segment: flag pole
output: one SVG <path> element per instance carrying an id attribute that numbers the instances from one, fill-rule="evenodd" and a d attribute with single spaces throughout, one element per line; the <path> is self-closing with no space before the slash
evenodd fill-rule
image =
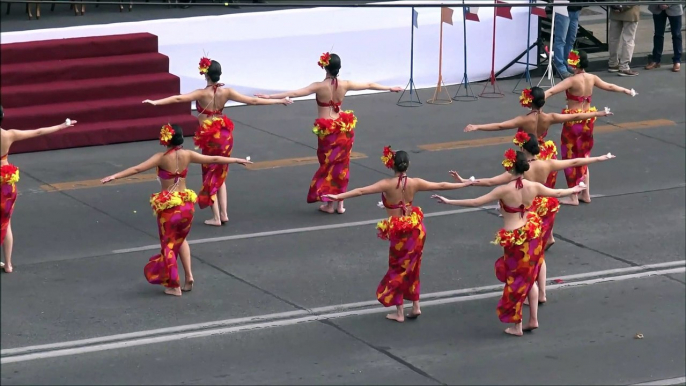
<path id="1" fill-rule="evenodd" d="M 555 81 L 554 77 L 553 68 L 554 50 L 549 49 L 548 56 L 548 62 L 546 70 L 536 86 L 546 88 L 555 86 Z M 554 43 L 555 14 L 555 8 L 553 5 L 553 9 L 551 17 L 552 20 L 551 25 L 551 29 L 549 47 L 553 47 Z M 544 78 L 550 79 L 551 85 L 549 86 L 540 86 Z"/>
<path id="2" fill-rule="evenodd" d="M 419 99 L 418 92 L 415 85 L 413 81 L 413 55 L 415 19 L 415 11 L 413 6 L 411 9 L 411 47 L 410 78 L 408 84 L 398 100 L 397 105 L 404 107 L 417 107 L 423 103 Z M 409 93 L 410 99 L 407 101 L 401 101 L 404 94 L 405 94 L 409 86 Z M 413 96 L 413 95 L 413 90 L 416 97 L 416 101 Z"/>
<path id="3" fill-rule="evenodd" d="M 452 100 L 448 93 L 447 87 L 443 84 L 442 75 L 442 59 L 443 37 L 443 23 L 444 25 L 443 16 L 443 8 L 441 8 L 440 34 L 439 37 L 439 62 L 438 81 L 436 89 L 433 97 L 426 102 L 432 104 L 451 104 Z M 446 88 L 446 93 L 448 96 L 448 100 L 440 99 L 438 98 L 438 94 L 441 92 L 442 88 Z"/>
<path id="4" fill-rule="evenodd" d="M 529 7 L 527 30 L 526 60 L 526 65 L 525 72 L 520 77 L 518 81 L 513 89 L 513 93 L 517 93 L 517 87 L 524 77 L 531 88 L 532 85 L 529 68 L 531 64 L 530 61 L 530 49 L 531 45 L 530 42 L 531 32 L 531 28 L 532 7 Z M 529 0 L 529 3 L 533 5 L 536 0 Z"/>
<path id="5" fill-rule="evenodd" d="M 452 99 L 458 101 L 473 101 L 479 99 L 474 93 L 468 80 L 467 67 L 468 60 L 467 59 L 467 48 L 466 9 L 464 5 L 465 0 L 462 0 L 463 6 L 462 8 L 463 12 L 463 32 L 464 42 L 463 46 L 464 64 L 464 74 L 460 85 L 455 95 Z M 464 85 L 465 95 L 459 96 L 460 90 Z"/>
<path id="6" fill-rule="evenodd" d="M 495 76 L 495 70 L 496 36 L 496 29 L 497 11 L 497 7 L 493 7 L 494 15 L 493 26 L 492 49 L 492 66 L 491 71 L 490 78 L 489 82 L 485 84 L 484 88 L 479 96 L 482 97 L 495 98 L 499 98 L 505 96 L 500 90 L 497 84 Z M 494 88 L 492 92 L 486 92 L 486 88 L 490 85 Z M 497 0 L 495 2 L 497 5 Z"/>

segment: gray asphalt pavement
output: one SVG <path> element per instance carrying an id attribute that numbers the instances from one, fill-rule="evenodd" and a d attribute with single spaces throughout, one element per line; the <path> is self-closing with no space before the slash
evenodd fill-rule
<path id="1" fill-rule="evenodd" d="M 500 286 L 492 271 L 500 249 L 489 243 L 502 222 L 491 209 L 463 210 L 434 203 L 427 192 L 414 200 L 427 214 L 428 239 L 422 268 L 423 314 L 419 320 L 398 324 L 384 320 L 384 309 L 375 302 L 374 291 L 386 268 L 388 244 L 376 238 L 374 224 L 385 213 L 376 207 L 377 195 L 348 201 L 345 215 L 324 215 L 304 201 L 315 164 L 253 170 L 232 166 L 228 179 L 230 223 L 220 228 L 202 225 L 211 213 L 197 210 L 191 234 L 195 289 L 179 298 L 163 295 L 161 287 L 147 284 L 141 269 L 158 248 L 156 224 L 147 200 L 158 187 L 156 180 L 103 187 L 93 181 L 142 161 L 160 148 L 156 141 L 9 156 L 21 170 L 20 194 L 12 221 L 15 238 L 14 273 L 0 275 L 1 384 L 633 384 L 686 376 L 685 275 L 685 96 L 684 75 L 664 70 L 627 79 L 604 73 L 605 80 L 638 90 L 637 98 L 597 91 L 593 100 L 598 109 L 608 105 L 616 115 L 598 120 L 594 154 L 614 153 L 617 159 L 591 166 L 592 204 L 562 208 L 555 225 L 556 244 L 548 253 L 549 302 L 540 309 L 541 328 L 521 338 L 506 336 L 494 312 Z M 387 93 L 346 98 L 345 109 L 354 109 L 359 119 L 354 151 L 364 156 L 353 161 L 351 188 L 369 184 L 389 174 L 379 159 L 383 145 L 411 151 L 411 175 L 435 181 L 449 180 L 448 170 L 455 169 L 465 176 L 487 177 L 501 172 L 500 160 L 507 146 L 492 139 L 513 133 L 463 133 L 466 124 L 505 120 L 522 113 L 517 94 L 508 93 L 501 99 L 404 109 L 395 105 L 399 95 Z M 315 104 L 308 100 L 289 106 L 231 108 L 227 111 L 236 124 L 234 155 L 260 162 L 314 156 L 315 139 L 311 132 Z M 485 187 L 446 192 L 446 196 L 466 198 L 487 193 Z M 423 145 L 466 140 L 450 150 L 430 151 Z M 200 167 L 191 167 L 187 184 L 198 191 Z M 561 95 L 550 100 L 546 111 L 559 111 L 565 102 Z M 515 81 L 500 81 L 501 89 L 511 91 Z M 559 145 L 560 126 L 548 134 Z M 428 99 L 434 90 L 420 90 L 422 99 Z"/>

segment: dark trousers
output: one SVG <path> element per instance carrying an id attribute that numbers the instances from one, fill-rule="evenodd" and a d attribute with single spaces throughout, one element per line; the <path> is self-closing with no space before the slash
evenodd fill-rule
<path id="1" fill-rule="evenodd" d="M 671 30 L 674 54 L 673 59 L 673 63 L 678 63 L 681 61 L 682 47 L 682 36 L 681 32 L 682 24 L 682 16 L 668 16 L 664 10 L 658 14 L 653 14 L 654 28 L 654 39 L 653 37 L 654 46 L 652 54 L 652 58 L 655 63 L 660 63 L 663 50 L 664 40 L 664 36 L 667 19 L 669 19 Z"/>

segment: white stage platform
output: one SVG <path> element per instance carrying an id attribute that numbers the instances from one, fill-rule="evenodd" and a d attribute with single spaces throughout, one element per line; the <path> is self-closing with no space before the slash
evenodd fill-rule
<path id="1" fill-rule="evenodd" d="M 410 72 L 411 8 L 317 8 L 145 21 L 2 33 L 0 38 L 3 43 L 147 32 L 159 36 L 159 51 L 170 58 L 170 72 L 180 78 L 182 92 L 188 92 L 204 86 L 204 80 L 196 68 L 204 50 L 210 58 L 220 62 L 223 70 L 222 82 L 244 94 L 273 93 L 303 87 L 324 77 L 323 72 L 316 64 L 321 53 L 329 51 L 339 54 L 342 59 L 341 78 L 403 87 L 408 83 Z M 418 88 L 436 87 L 438 74 L 440 7 L 432 8 L 417 8 L 419 28 L 414 29 L 414 81 Z M 491 48 L 494 8 L 481 7 L 478 11 L 480 22 L 467 21 L 468 76 L 471 82 L 482 81 L 489 77 L 491 68 Z M 497 17 L 495 68 L 497 72 L 527 48 L 527 26 L 529 14 L 527 7 L 512 7 L 513 20 Z M 463 44 L 464 40 L 461 1 L 434 2 L 454 9 L 453 25 L 444 24 L 443 49 L 443 78 L 446 85 L 461 83 L 464 71 Z M 516 63 L 500 77 L 522 74 L 526 66 Z M 531 16 L 531 43 L 538 39 L 538 17 Z M 530 52 L 530 61 L 536 63 L 536 49 Z M 494 4 L 489 1 L 470 0 L 470 3 Z M 473 89 L 478 95 L 480 87 Z M 400 4 L 410 1 L 395 1 Z M 425 99 L 431 96 L 424 93 Z"/>

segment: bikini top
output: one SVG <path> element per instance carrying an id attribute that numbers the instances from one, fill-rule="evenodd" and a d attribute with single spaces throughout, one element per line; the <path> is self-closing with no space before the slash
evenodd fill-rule
<path id="1" fill-rule="evenodd" d="M 1 155 L 0 160 L 7 160 L 8 154 L 6 154 L 2 156 Z"/>
<path id="2" fill-rule="evenodd" d="M 318 106 L 323 107 L 331 107 L 335 113 L 336 113 L 340 112 L 340 108 L 342 104 L 342 100 L 341 102 L 334 102 L 332 98 L 329 102 L 322 102 L 316 98 L 316 102 Z M 332 79 L 331 84 L 333 86 L 333 90 L 337 89 L 338 85 L 338 81 L 337 78 L 330 78 Z"/>
<path id="3" fill-rule="evenodd" d="M 570 93 L 569 90 L 565 90 L 567 100 L 570 100 L 575 101 L 581 103 L 591 103 L 592 96 L 577 96 Z"/>
<path id="4" fill-rule="evenodd" d="M 181 178 L 186 178 L 188 170 L 187 168 L 179 173 L 178 170 L 178 153 L 176 154 L 177 172 L 171 172 L 158 167 L 157 170 L 158 180 L 169 180 L 174 179 L 174 185 L 170 189 L 171 192 L 176 186 Z M 168 150 L 163 154 L 165 155 L 178 150 L 182 148 L 179 146 Z"/>
<path id="5" fill-rule="evenodd" d="M 218 110 L 209 110 L 211 109 L 201 107 L 199 101 L 196 101 L 196 107 L 198 111 L 199 114 L 203 114 L 209 116 L 221 115 L 223 111 L 223 108 Z M 225 85 L 221 83 L 217 83 L 217 84 L 207 87 L 212 87 L 213 89 L 213 94 L 212 105 L 215 105 L 214 104 L 217 88 Z"/>
<path id="6" fill-rule="evenodd" d="M 512 207 L 505 204 L 502 200 L 499 200 L 500 205 L 503 210 L 508 213 L 518 213 L 520 214 L 520 218 L 523 218 L 525 213 L 526 213 L 526 208 L 523 204 L 518 207 Z M 523 187 L 522 177 L 520 176 L 514 181 L 516 181 L 515 186 L 517 190 L 522 189 Z"/>
<path id="7" fill-rule="evenodd" d="M 403 199 L 397 204 L 389 204 L 386 199 L 385 195 L 382 191 L 381 197 L 382 195 L 382 203 L 386 209 L 402 209 L 404 215 L 408 208 L 412 206 L 412 201 L 406 204 Z M 407 175 L 401 174 L 398 178 L 398 182 L 396 188 L 400 187 L 401 181 L 403 185 L 402 188 L 403 197 L 407 181 Z"/>

